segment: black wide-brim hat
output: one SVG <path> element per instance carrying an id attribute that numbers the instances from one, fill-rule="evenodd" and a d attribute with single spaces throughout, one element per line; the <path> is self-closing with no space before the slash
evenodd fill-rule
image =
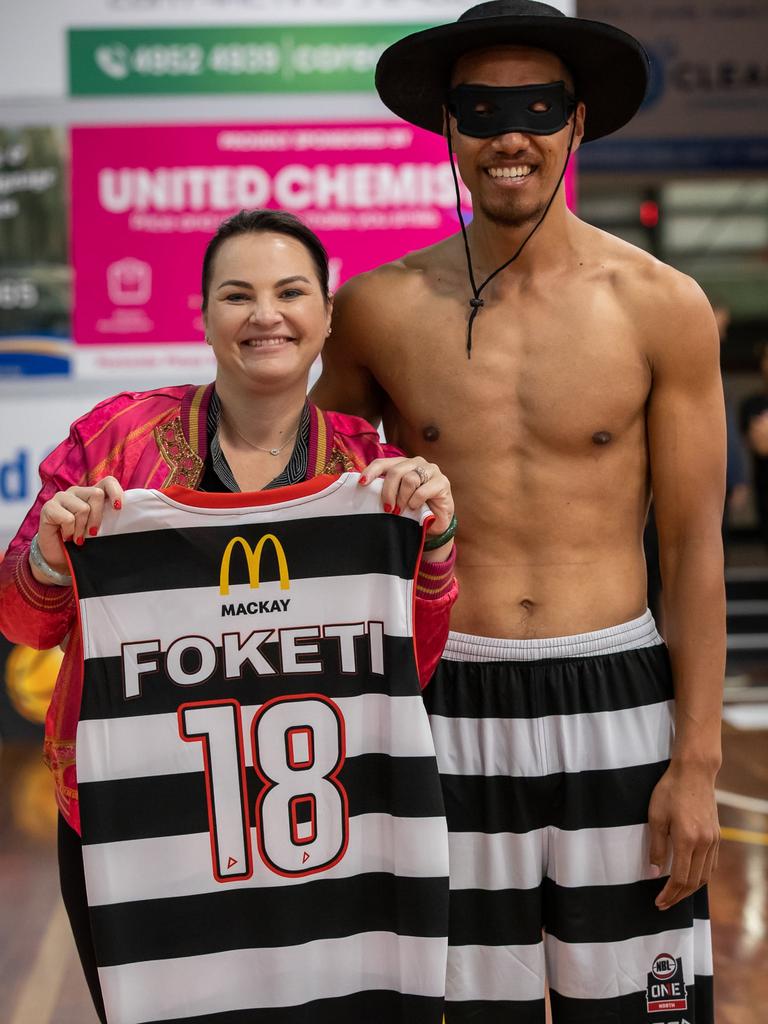
<path id="1" fill-rule="evenodd" d="M 552 6 L 532 0 L 493 0 L 468 9 L 456 22 L 418 32 L 393 43 L 382 55 L 377 66 L 375 80 L 378 94 L 388 108 L 408 122 L 442 135 L 444 129 L 443 116 L 452 69 L 458 58 L 471 51 L 505 44 L 542 49 L 558 56 L 573 76 L 577 98 L 586 104 L 585 142 L 616 132 L 634 116 L 644 99 L 649 76 L 649 56 L 634 37 L 611 25 L 580 18 L 568 17 Z"/>

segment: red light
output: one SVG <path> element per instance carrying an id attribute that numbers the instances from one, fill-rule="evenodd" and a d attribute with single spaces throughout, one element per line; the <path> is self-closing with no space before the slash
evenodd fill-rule
<path id="1" fill-rule="evenodd" d="M 646 228 L 652 228 L 657 226 L 659 221 L 659 208 L 657 203 L 652 200 L 645 200 L 640 205 L 639 216 L 642 226 Z"/>

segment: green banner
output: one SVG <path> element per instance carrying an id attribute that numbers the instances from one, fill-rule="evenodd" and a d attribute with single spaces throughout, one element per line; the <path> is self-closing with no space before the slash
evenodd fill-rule
<path id="1" fill-rule="evenodd" d="M 71 95 L 204 94 L 258 92 L 325 92 L 374 91 L 374 68 L 381 52 L 395 40 L 426 26 L 407 24 L 357 24 L 353 25 L 197 27 L 130 29 L 73 29 L 69 31 L 69 89 Z"/>

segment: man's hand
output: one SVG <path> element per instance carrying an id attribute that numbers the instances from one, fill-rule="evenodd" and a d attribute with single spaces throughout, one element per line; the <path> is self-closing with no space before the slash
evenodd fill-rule
<path id="1" fill-rule="evenodd" d="M 669 848 L 671 843 L 671 867 L 670 876 L 655 902 L 659 910 L 665 910 L 694 892 L 708 882 L 716 867 L 720 834 L 712 771 L 701 766 L 681 765 L 673 761 L 654 789 L 649 806 L 649 822 L 651 833 L 650 860 L 663 873 L 668 860 Z"/>

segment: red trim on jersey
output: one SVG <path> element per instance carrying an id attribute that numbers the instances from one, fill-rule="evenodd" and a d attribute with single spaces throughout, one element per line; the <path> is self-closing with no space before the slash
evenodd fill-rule
<path id="1" fill-rule="evenodd" d="M 77 624 L 81 638 L 85 639 L 85 633 L 83 629 L 80 600 L 78 591 L 77 580 L 68 546 L 69 543 L 75 543 L 71 540 L 65 542 L 62 538 L 61 547 L 68 567 L 73 593 L 76 612 Z M 85 665 L 84 642 L 80 644 L 81 656 L 81 670 L 84 679 L 85 669 Z M 78 833 L 82 837 L 82 823 L 79 818 L 79 810 L 78 812 Z M 80 719 L 80 714 L 78 710 L 78 723 Z"/>
<path id="2" fill-rule="evenodd" d="M 339 479 L 339 475 L 324 474 L 289 486 L 253 492 L 203 492 L 173 485 L 160 492 L 182 505 L 198 508 L 241 508 L 276 504 L 316 494 L 324 490 Z"/>
<path id="3" fill-rule="evenodd" d="M 426 685 L 421 683 L 421 678 L 418 654 L 418 648 L 416 634 L 416 611 L 417 589 L 417 581 L 427 535 L 427 529 L 434 521 L 436 516 L 430 512 L 425 518 L 422 524 L 421 540 L 412 580 L 411 617 L 411 629 L 413 650 L 417 673 L 417 676 L 421 689 Z"/>

